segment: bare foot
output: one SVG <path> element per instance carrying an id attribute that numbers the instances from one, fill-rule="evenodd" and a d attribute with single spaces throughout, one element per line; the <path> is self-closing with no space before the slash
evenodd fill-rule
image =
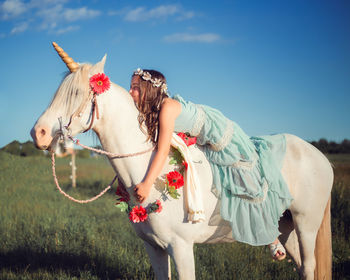
<path id="1" fill-rule="evenodd" d="M 285 249 L 281 243 L 279 242 L 278 237 L 274 242 L 269 245 L 270 251 L 273 258 L 277 260 L 282 260 L 286 257 L 286 253 Z"/>

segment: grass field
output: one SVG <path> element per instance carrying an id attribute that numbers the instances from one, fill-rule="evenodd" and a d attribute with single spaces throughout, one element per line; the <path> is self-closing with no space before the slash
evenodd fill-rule
<path id="1" fill-rule="evenodd" d="M 115 202 L 114 191 L 110 191 L 107 195 L 88 205 L 80 205 L 72 202 L 62 196 L 55 188 L 52 178 L 50 160 L 44 157 L 20 157 L 0 152 L 0 279 L 153 279 L 154 275 L 142 242 L 135 234 L 126 216 L 114 207 Z M 237 243 L 231 244 L 195 245 L 196 279 L 299 279 L 293 263 L 287 260 L 282 262 L 272 261 L 266 247 L 253 247 Z M 333 265 L 333 279 L 350 279 L 350 155 L 329 156 L 334 166 L 336 177 L 332 197 Z M 93 196 L 106 186 L 113 177 L 113 171 L 105 159 L 77 159 L 77 190 L 71 189 L 69 179 L 70 172 L 69 159 L 58 159 L 57 164 L 57 171 L 62 187 L 75 197 L 83 199 Z M 175 270 L 172 275 L 176 276 Z"/>

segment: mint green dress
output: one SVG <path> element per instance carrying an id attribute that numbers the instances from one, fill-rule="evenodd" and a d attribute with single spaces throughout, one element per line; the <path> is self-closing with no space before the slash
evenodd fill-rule
<path id="1" fill-rule="evenodd" d="M 281 174 L 282 163 L 284 158 L 286 146 L 285 136 L 281 134 L 257 137 L 250 137 L 234 122 L 225 117 L 220 111 L 205 105 L 199 105 L 186 101 L 181 96 L 177 95 L 172 98 L 179 101 L 182 107 L 182 111 L 175 121 L 175 131 L 187 133 L 197 137 L 197 144 L 201 145 L 204 152 L 211 166 L 213 177 L 213 186 L 212 190 L 217 197 L 221 199 L 221 206 L 220 213 L 222 218 L 231 224 L 233 238 L 238 241 L 254 245 L 264 245 L 272 243 L 280 234 L 278 230 L 278 222 L 283 213 L 289 206 L 292 200 L 288 187 Z"/>

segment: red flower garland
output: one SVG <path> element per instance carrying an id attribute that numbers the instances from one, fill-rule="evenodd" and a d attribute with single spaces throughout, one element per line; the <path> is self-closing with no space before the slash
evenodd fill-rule
<path id="1" fill-rule="evenodd" d="M 178 136 L 182 138 L 182 139 L 185 143 L 188 146 L 192 145 L 196 143 L 197 139 L 196 137 L 191 137 L 187 135 L 184 133 L 181 132 L 177 134 Z"/>
<path id="2" fill-rule="evenodd" d="M 110 81 L 108 77 L 103 73 L 99 73 L 94 75 L 90 78 L 90 86 L 93 91 L 97 94 L 100 94 L 106 91 L 110 88 Z"/>
<path id="3" fill-rule="evenodd" d="M 182 174 L 177 171 L 171 171 L 173 172 L 169 172 L 166 177 L 167 177 L 167 179 L 169 186 L 172 186 L 176 188 L 174 189 L 178 189 L 184 185 L 184 180 Z"/>
<path id="4" fill-rule="evenodd" d="M 122 211 L 127 211 L 129 214 L 129 220 L 134 223 L 143 222 L 147 220 L 149 214 L 154 212 L 159 214 L 162 210 L 162 205 L 159 199 L 149 205 L 145 208 L 140 205 L 134 206 L 133 208 L 127 203 L 130 199 L 129 193 L 126 190 L 120 182 L 115 194 L 119 196 L 118 201 L 116 206 Z M 179 199 L 180 195 L 176 190 L 184 186 L 184 180 L 183 176 L 180 172 L 176 171 L 170 171 L 166 176 L 166 194 L 175 199 Z M 174 157 L 170 163 L 171 164 L 181 164 L 182 168 L 179 169 L 183 172 L 188 169 L 188 164 L 182 157 L 180 153 L 180 158 Z M 187 146 L 189 146 L 196 143 L 196 137 L 190 137 L 183 133 L 177 133 L 183 140 Z"/>
<path id="5" fill-rule="evenodd" d="M 147 210 L 143 207 L 140 205 L 133 207 L 133 208 L 129 214 L 129 219 L 134 223 L 144 222 L 148 217 Z"/>

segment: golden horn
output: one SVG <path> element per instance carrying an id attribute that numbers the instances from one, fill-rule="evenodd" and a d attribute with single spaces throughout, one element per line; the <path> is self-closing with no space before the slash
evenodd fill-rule
<path id="1" fill-rule="evenodd" d="M 65 63 L 70 71 L 73 72 L 77 71 L 77 70 L 79 67 L 78 63 L 77 63 L 70 57 L 69 56 L 56 42 L 53 42 L 52 44 L 55 49 L 56 50 L 58 54 L 62 59 Z"/>

